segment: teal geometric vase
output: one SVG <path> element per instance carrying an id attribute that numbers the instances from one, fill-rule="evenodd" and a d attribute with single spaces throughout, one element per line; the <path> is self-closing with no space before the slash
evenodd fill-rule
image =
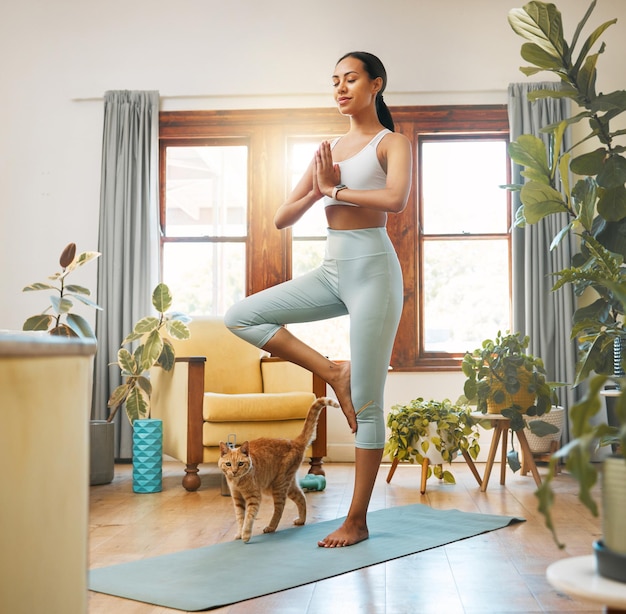
<path id="1" fill-rule="evenodd" d="M 133 492 L 138 493 L 155 493 L 162 491 L 162 420 L 152 419 L 138 419 L 133 422 Z"/>

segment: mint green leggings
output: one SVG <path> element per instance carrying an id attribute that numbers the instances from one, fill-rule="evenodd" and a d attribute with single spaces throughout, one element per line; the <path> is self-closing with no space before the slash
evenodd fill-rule
<path id="1" fill-rule="evenodd" d="M 341 231 L 329 229 L 325 257 L 320 267 L 302 276 L 254 294 L 232 306 L 225 315 L 225 324 L 233 333 L 261 349 L 283 325 L 320 320 L 350 314 L 351 389 L 352 400 L 357 413 L 358 428 L 355 439 L 356 448 L 379 449 L 384 447 L 386 437 L 383 409 L 384 387 L 403 303 L 403 285 L 401 269 L 395 250 L 384 227 Z"/>

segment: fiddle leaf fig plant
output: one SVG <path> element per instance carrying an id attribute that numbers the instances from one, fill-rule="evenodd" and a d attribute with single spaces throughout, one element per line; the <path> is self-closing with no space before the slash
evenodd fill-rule
<path id="1" fill-rule="evenodd" d="M 581 248 L 570 267 L 557 273 L 554 291 L 570 282 L 577 296 L 590 292 L 595 297 L 591 304 L 578 308 L 574 315 L 572 333 L 579 346 L 575 383 L 588 382 L 588 389 L 583 399 L 570 408 L 572 440 L 552 456 L 547 475 L 537 492 L 539 508 L 558 543 L 551 511 L 554 498 L 552 483 L 559 459 L 566 459 L 566 468 L 579 483 L 579 499 L 595 516 L 599 512 L 590 491 L 597 481 L 597 471 L 591 460 L 593 446 L 620 442 L 621 457 L 626 453 L 626 379 L 616 380 L 623 390 L 616 402 L 617 428 L 596 417 L 602 406 L 600 392 L 612 370 L 614 341 L 626 336 L 622 324 L 626 302 L 626 280 L 624 266 L 626 249 L 626 146 L 619 139 L 626 134 L 626 130 L 613 128 L 613 120 L 626 111 L 626 90 L 604 93 L 596 92 L 597 65 L 607 46 L 599 38 L 617 19 L 610 20 L 594 28 L 584 41 L 580 38 L 596 5 L 593 0 L 569 41 L 565 39 L 561 14 L 554 4 L 534 1 L 509 11 L 508 21 L 514 31 L 525 40 L 521 48 L 522 59 L 532 65 L 520 68 L 528 76 L 543 71 L 553 72 L 561 81 L 561 91 L 538 90 L 528 95 L 531 100 L 543 97 L 567 97 L 578 107 L 572 116 L 542 129 L 550 137 L 547 148 L 537 136 L 523 135 L 510 145 L 511 159 L 524 167 L 525 184 L 506 186 L 520 192 L 521 205 L 516 216 L 516 225 L 533 224 L 555 213 L 565 213 L 566 224 L 553 237 L 551 250 L 570 234 L 574 234 Z M 578 124 L 578 130 L 586 132 L 570 150 L 563 150 L 563 138 L 567 129 Z"/>
<path id="2" fill-rule="evenodd" d="M 418 398 L 405 405 L 393 405 L 387 419 L 387 425 L 391 431 L 384 450 L 391 458 L 412 463 L 422 463 L 431 447 L 438 451 L 445 462 L 450 462 L 464 449 L 475 461 L 480 451 L 478 427 L 472 418 L 468 407 L 455 404 L 448 400 L 438 401 L 432 400 L 426 401 L 422 398 Z M 429 466 L 427 478 L 433 474 L 447 483 L 456 483 L 452 472 L 435 464 L 434 469 Z"/>
<path id="3" fill-rule="evenodd" d="M 176 312 L 168 312 L 172 303 L 172 297 L 168 285 L 159 282 L 152 294 L 152 303 L 157 312 L 157 316 L 147 316 L 139 320 L 134 326 L 133 331 L 125 337 L 117 354 L 117 364 L 125 381 L 113 391 L 108 401 L 108 407 L 112 410 L 107 421 L 111 423 L 121 405 L 125 405 L 127 416 L 131 424 L 136 420 L 149 416 L 152 387 L 147 372 L 154 366 L 158 366 L 167 371 L 174 369 L 175 351 L 168 336 L 182 340 L 188 339 L 191 335 L 187 324 L 191 319 L 184 314 Z M 124 346 L 138 342 L 132 352 Z"/>
<path id="4" fill-rule="evenodd" d="M 50 297 L 50 305 L 41 313 L 27 318 L 22 327 L 23 331 L 47 331 L 54 336 L 87 338 L 94 339 L 95 335 L 91 326 L 87 320 L 79 314 L 73 311 L 75 300 L 97 310 L 102 310 L 100 306 L 88 298 L 91 294 L 89 289 L 80 285 L 67 283 L 67 278 L 73 271 L 100 256 L 99 252 L 83 252 L 76 255 L 76 243 L 69 243 L 63 250 L 59 259 L 61 270 L 48 277 L 54 283 L 38 282 L 29 285 L 23 288 L 23 292 L 40 291 L 51 291 Z"/>

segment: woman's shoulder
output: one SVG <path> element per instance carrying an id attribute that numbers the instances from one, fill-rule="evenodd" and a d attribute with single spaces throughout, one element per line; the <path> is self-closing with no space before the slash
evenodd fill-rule
<path id="1" fill-rule="evenodd" d="M 380 144 L 385 151 L 396 151 L 411 150 L 411 142 L 404 134 L 397 132 L 390 132 L 386 133 L 380 142 Z"/>

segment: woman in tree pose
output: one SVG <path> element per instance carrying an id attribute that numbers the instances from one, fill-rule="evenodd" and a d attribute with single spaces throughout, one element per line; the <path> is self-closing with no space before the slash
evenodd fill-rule
<path id="1" fill-rule="evenodd" d="M 277 229 L 291 226 L 322 198 L 328 223 L 326 254 L 322 265 L 309 273 L 250 296 L 229 308 L 224 321 L 232 332 L 256 346 L 316 373 L 332 387 L 355 438 L 355 481 L 352 501 L 347 517 L 341 526 L 317 544 L 322 547 L 339 547 L 353 545 L 369 537 L 366 514 L 383 452 L 385 437 L 383 394 L 393 345 L 403 305 L 403 285 L 400 264 L 386 230 L 387 213 L 400 213 L 405 208 L 411 184 L 412 153 L 409 139 L 394 131 L 393 119 L 382 97 L 387 81 L 385 68 L 376 56 L 365 52 L 351 52 L 342 57 L 336 65 L 332 78 L 334 97 L 340 113 L 350 118 L 349 132 L 334 141 L 321 143 L 304 175 L 274 217 Z M 292 335 L 283 325 L 291 323 L 313 321 L 345 315 L 350 315 L 350 362 L 333 362 Z"/>

